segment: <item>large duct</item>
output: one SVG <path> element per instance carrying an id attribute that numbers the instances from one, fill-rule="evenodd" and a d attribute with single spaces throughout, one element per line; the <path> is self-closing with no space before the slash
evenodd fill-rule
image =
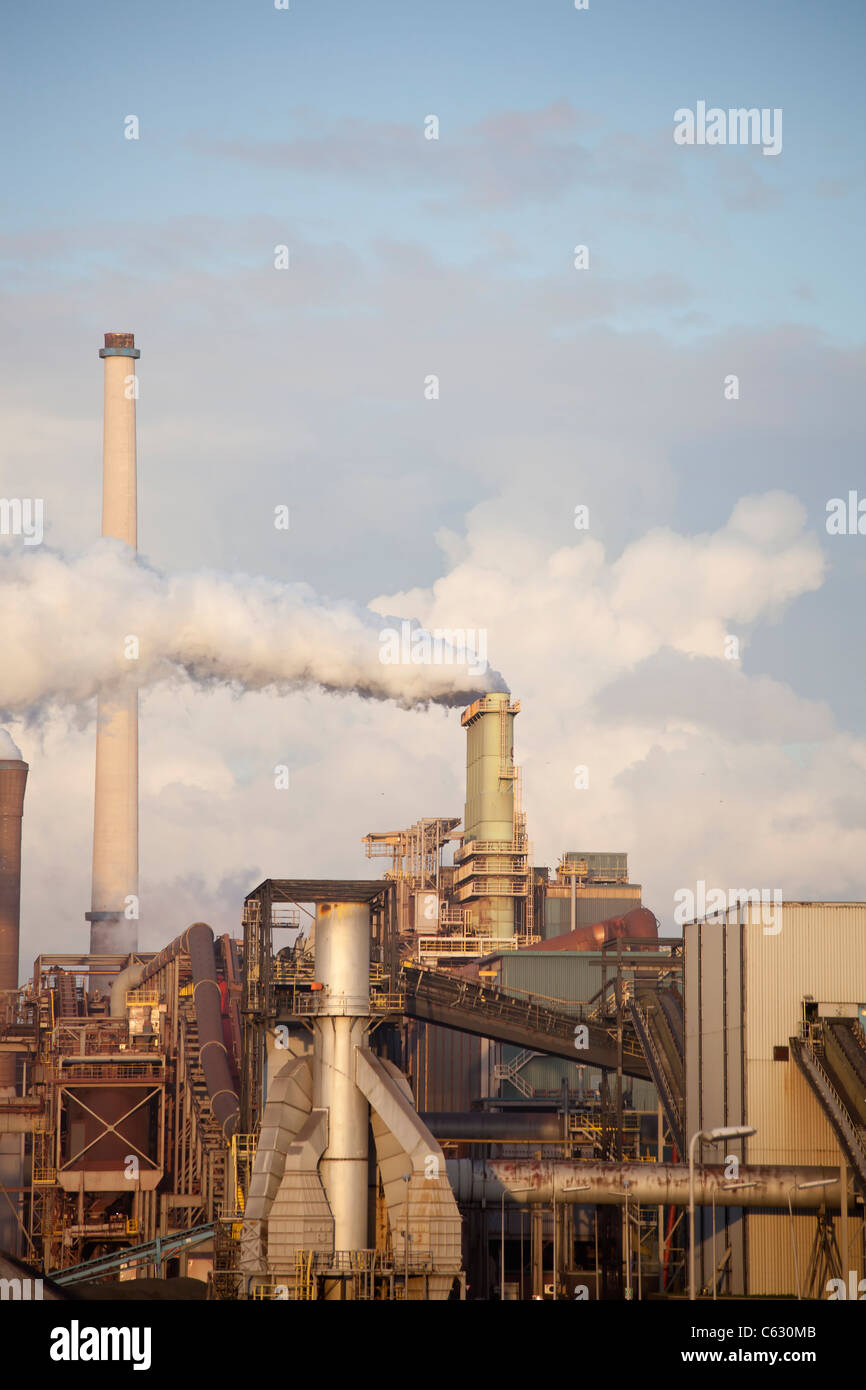
<path id="1" fill-rule="evenodd" d="M 138 695 L 134 692 L 98 697 L 95 781 L 91 912 L 84 914 L 91 924 L 90 951 L 96 954 L 115 954 L 137 950 L 138 890 Z M 102 533 L 137 550 L 137 494 L 135 398 L 138 390 L 134 362 L 140 355 L 131 333 L 107 333 L 99 355 L 104 361 L 104 424 Z"/>
<path id="2" fill-rule="evenodd" d="M 636 907 L 623 914 L 589 925 L 585 925 L 535 944 L 528 948 L 534 952 L 547 951 L 594 951 L 615 940 L 644 941 L 652 945 L 658 941 L 658 923 L 653 913 L 645 907 Z"/>
<path id="3" fill-rule="evenodd" d="M 446 1299 L 460 1273 L 460 1216 L 445 1175 L 444 1153 L 415 1110 L 410 1086 L 394 1065 L 376 1056 L 367 1045 L 371 1022 L 370 979 L 370 901 L 318 901 L 315 928 L 315 972 L 320 989 L 311 995 L 312 1055 L 290 1057 L 270 1083 L 251 1178 L 241 1246 L 241 1268 L 250 1279 L 268 1272 L 290 1282 L 295 1278 L 299 1253 L 316 1259 L 326 1299 L 353 1296 L 341 1275 L 368 1267 L 372 1249 L 393 1260 L 393 1269 L 403 1273 L 407 1299 Z M 371 1219 L 371 1127 L 375 1148 L 377 1188 L 384 1200 L 384 1227 Z"/>
<path id="4" fill-rule="evenodd" d="M 689 1168 L 687 1164 L 586 1162 L 563 1160 L 492 1160 L 457 1159 L 447 1161 L 448 1178 L 458 1201 L 498 1205 L 503 1199 L 523 1205 L 554 1202 L 582 1205 L 623 1205 L 627 1195 L 630 1202 L 646 1206 L 689 1205 Z M 725 1166 L 698 1165 L 695 1170 L 695 1204 L 737 1207 L 812 1210 L 824 1204 L 830 1209 L 838 1209 L 843 1198 L 839 1167 L 741 1165 L 736 1180 L 729 1180 Z M 852 1210 L 857 1200 L 852 1191 L 847 1198 Z"/>
<path id="5" fill-rule="evenodd" d="M 232 1079 L 223 1032 L 221 994 L 217 977 L 213 930 L 207 923 L 197 921 L 145 964 L 130 962 L 116 977 L 110 991 L 110 1012 L 112 1017 L 124 1017 L 126 991 L 145 983 L 181 954 L 189 955 L 193 983 L 193 996 L 199 1040 L 199 1053 L 213 1112 L 228 1141 L 236 1128 L 239 1102 Z"/>
<path id="6" fill-rule="evenodd" d="M 199 1054 L 213 1112 L 227 1140 L 231 1138 L 237 1124 L 239 1101 L 231 1076 L 223 1029 L 221 996 L 216 970 L 213 929 L 205 922 L 197 922 L 149 962 L 142 970 L 139 983 L 143 983 L 177 955 L 183 953 L 188 954 L 193 978 L 193 996 L 199 1039 Z"/>
<path id="7" fill-rule="evenodd" d="M 19 759 L 1 759 L 0 764 L 0 1019 L 4 1014 L 11 994 L 18 990 L 21 844 L 23 805 L 29 764 Z M 14 1053 L 0 1054 L 0 1094 L 5 1089 L 14 1088 L 16 1076 L 16 1059 Z"/>

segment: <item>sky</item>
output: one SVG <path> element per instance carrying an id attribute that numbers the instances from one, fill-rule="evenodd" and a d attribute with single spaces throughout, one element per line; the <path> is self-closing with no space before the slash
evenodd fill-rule
<path id="1" fill-rule="evenodd" d="M 31 766 L 24 826 L 23 972 L 38 950 L 84 948 L 87 939 L 96 679 L 101 635 L 147 594 L 152 633 L 167 640 L 141 697 L 141 945 L 156 948 L 198 917 L 237 931 L 243 895 L 265 877 L 373 875 L 360 836 L 462 811 L 464 740 L 457 709 L 296 687 L 286 674 L 310 613 L 362 643 L 388 617 L 485 632 L 491 664 L 522 703 L 516 746 L 535 861 L 553 866 L 565 849 L 628 850 L 632 877 L 668 931 L 677 889 L 697 882 L 781 889 L 787 898 L 863 899 L 866 839 L 865 536 L 827 533 L 827 502 L 866 490 L 863 462 L 864 9 L 857 3 L 591 3 L 580 12 L 564 0 L 409 3 L 155 3 L 120 19 L 116 4 L 17 6 L 1 18 L 3 175 L 0 185 L 0 498 L 44 499 L 44 544 L 0 533 L 0 715 Z M 141 582 L 99 545 L 103 332 L 134 331 L 137 346 Z M 173 661 L 185 593 L 213 592 L 207 638 L 231 667 L 245 616 L 262 650 L 283 653 L 279 687 L 241 675 L 192 680 Z M 781 111 L 782 147 L 676 144 L 675 112 L 698 106 Z M 273 526 L 275 507 L 290 508 L 289 530 Z M 290 768 L 289 788 L 274 786 L 276 765 Z"/>

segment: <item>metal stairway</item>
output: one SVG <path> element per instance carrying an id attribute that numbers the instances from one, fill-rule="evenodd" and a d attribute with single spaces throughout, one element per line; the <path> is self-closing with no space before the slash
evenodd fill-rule
<path id="1" fill-rule="evenodd" d="M 838 1078 L 828 1070 L 826 1053 L 822 1062 L 817 1049 L 823 1050 L 824 1038 L 819 1032 L 818 1036 L 790 1037 L 789 1042 L 791 1054 L 810 1085 L 830 1123 L 854 1173 L 861 1190 L 866 1194 L 866 1129 L 854 1119 L 836 1084 Z"/>
<path id="2" fill-rule="evenodd" d="M 640 1002 L 634 998 L 629 1001 L 627 1007 L 651 1075 L 657 1089 L 668 1123 L 673 1141 L 681 1155 L 685 1152 L 683 1119 L 682 1114 L 684 1107 L 682 1073 L 678 1076 L 654 1038 L 654 1024 L 658 1029 L 658 1014 L 645 996 Z"/>
<path id="3" fill-rule="evenodd" d="M 544 1054 L 531 1049 L 525 1048 L 509 1062 L 495 1063 L 494 1078 L 498 1081 L 506 1081 L 513 1086 L 522 1095 L 526 1098 L 530 1098 L 534 1093 L 534 1088 L 520 1074 L 523 1067 L 534 1058 Z"/>

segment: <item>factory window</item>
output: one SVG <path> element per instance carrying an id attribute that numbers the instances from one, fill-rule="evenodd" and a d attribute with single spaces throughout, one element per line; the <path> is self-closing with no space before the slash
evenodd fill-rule
<path id="1" fill-rule="evenodd" d="M 773 1051 L 773 1060 L 787 1062 L 789 1059 L 789 1048 L 786 1044 L 779 1046 L 774 1046 Z"/>

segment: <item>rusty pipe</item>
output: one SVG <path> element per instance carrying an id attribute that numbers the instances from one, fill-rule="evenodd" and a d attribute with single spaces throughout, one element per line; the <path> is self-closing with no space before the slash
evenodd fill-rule
<path id="1" fill-rule="evenodd" d="M 589 1163 L 560 1160 L 490 1160 L 457 1159 L 447 1161 L 448 1177 L 457 1201 L 494 1203 L 504 1199 L 524 1205 L 556 1201 L 584 1205 L 610 1205 L 624 1202 L 627 1192 L 630 1202 L 656 1206 L 666 1205 L 687 1206 L 689 1202 L 689 1165 L 654 1163 Z M 789 1208 L 814 1210 L 822 1204 L 838 1210 L 842 1195 L 839 1167 L 741 1165 L 736 1180 L 730 1180 L 722 1166 L 703 1165 L 695 1174 L 696 1204 L 756 1208 Z M 855 1195 L 848 1193 L 849 1210 L 855 1207 Z M 821 1182 L 822 1186 L 804 1186 Z"/>
<path id="2" fill-rule="evenodd" d="M 239 1101 L 232 1079 L 223 1033 L 221 996 L 216 971 L 213 931 L 207 923 L 197 921 L 147 963 L 142 970 L 138 983 L 144 984 L 180 954 L 189 955 L 193 979 L 193 996 L 199 1035 L 199 1052 L 213 1111 L 226 1139 L 230 1138 L 237 1125 Z"/>

